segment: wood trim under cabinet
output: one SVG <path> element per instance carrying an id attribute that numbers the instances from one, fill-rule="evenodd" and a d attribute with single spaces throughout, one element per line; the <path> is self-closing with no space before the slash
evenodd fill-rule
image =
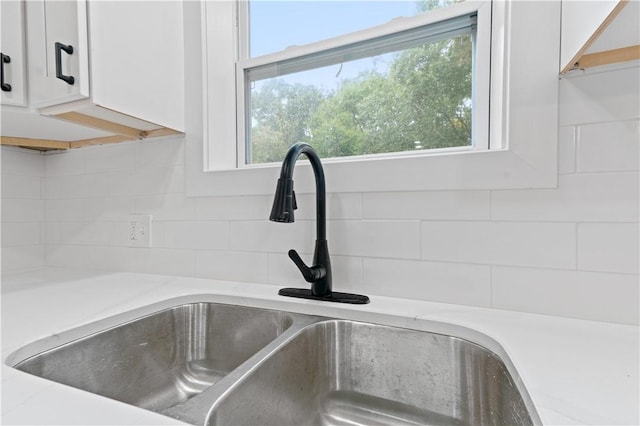
<path id="1" fill-rule="evenodd" d="M 182 134 L 182 132 L 178 131 L 168 128 L 158 128 L 160 129 L 156 129 L 147 131 L 142 131 L 143 137 L 146 138 L 150 138 L 164 136 L 175 135 Z"/>
<path id="2" fill-rule="evenodd" d="M 0 136 L 0 145 L 16 146 L 19 147 L 34 149 L 45 151 L 50 150 L 66 150 L 70 148 L 70 142 L 52 140 L 15 137 Z"/>
<path id="3" fill-rule="evenodd" d="M 145 137 L 145 132 L 134 128 L 98 118 L 80 113 L 73 111 L 54 115 L 54 117 L 69 121 L 88 127 L 90 127 L 106 131 L 110 133 L 129 137 L 131 139 L 140 139 Z"/>
<path id="4" fill-rule="evenodd" d="M 580 69 L 584 69 L 596 66 L 604 65 L 640 59 L 640 45 L 626 47 L 588 54 L 583 55 L 576 64 L 576 68 Z"/>
<path id="5" fill-rule="evenodd" d="M 107 144 L 117 143 L 134 140 L 137 138 L 132 138 L 127 136 L 119 135 L 110 136 L 104 137 L 73 141 L 69 142 L 69 147 L 73 149 L 78 148 L 89 146 L 93 146 Z"/>
<path id="6" fill-rule="evenodd" d="M 74 141 L 63 141 L 14 137 L 0 136 L 0 145 L 6 145 L 32 149 L 36 149 L 41 151 L 56 150 L 66 150 L 84 147 L 124 142 L 139 139 L 121 135 L 114 135 L 112 136 L 100 137 Z M 169 129 L 159 129 L 148 132 L 147 137 L 155 137 L 182 133 Z"/>

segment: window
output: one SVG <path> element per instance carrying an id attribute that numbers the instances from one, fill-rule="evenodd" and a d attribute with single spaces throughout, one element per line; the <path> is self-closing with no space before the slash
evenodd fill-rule
<path id="1" fill-rule="evenodd" d="M 478 31 L 478 13 L 490 15 L 490 6 L 478 11 L 483 3 L 450 4 L 446 1 L 393 2 L 351 1 L 266 2 L 255 1 L 239 3 L 241 47 L 238 65 L 238 166 L 281 161 L 292 142 L 303 141 L 311 144 L 323 158 L 328 158 L 397 153 L 408 155 L 434 149 L 473 149 L 487 147 L 488 83 L 479 81 L 478 75 L 486 79 L 489 74 L 474 71 L 489 68 L 488 55 L 477 57 L 478 46 L 489 46 L 489 21 Z M 409 12 L 412 5 L 417 16 L 402 18 L 361 30 L 368 23 L 398 18 L 395 14 Z M 298 37 L 307 45 L 281 49 Z M 313 41 L 311 33 L 318 37 L 339 33 L 333 38 Z M 431 8 L 442 7 L 436 14 Z M 330 19 L 338 13 L 340 19 Z"/>
<path id="2" fill-rule="evenodd" d="M 345 54 L 359 38 L 393 37 L 399 27 L 409 32 L 448 21 L 472 22 L 470 28 L 451 38 L 432 39 L 428 42 L 443 43 L 456 37 L 470 37 L 474 45 L 472 63 L 472 144 L 460 147 L 386 154 L 373 154 L 323 159 L 328 192 L 403 191 L 477 189 L 548 188 L 557 185 L 558 82 L 560 39 L 560 2 L 472 0 L 417 16 L 398 19 L 384 25 L 319 42 L 272 52 L 261 50 L 260 56 L 250 57 L 247 38 L 238 38 L 238 20 L 248 19 L 247 2 L 217 0 L 184 4 L 190 22 L 201 19 L 202 26 L 189 26 L 186 30 L 187 41 L 186 66 L 191 77 L 187 81 L 191 112 L 187 114 L 187 193 L 196 196 L 271 194 L 280 166 L 279 162 L 247 165 L 244 141 L 248 125 L 253 130 L 254 122 L 237 119 L 246 113 L 251 90 L 244 90 L 247 74 L 252 73 L 254 89 L 274 78 L 292 78 L 296 72 L 310 72 L 300 65 L 306 53 L 316 67 L 321 65 L 328 45 L 332 40 Z M 300 171 L 302 179 L 296 181 L 298 193 L 313 192 L 313 182 Z M 290 65 L 292 72 L 268 76 L 268 64 Z M 399 47 L 395 52 L 415 48 L 409 45 Z M 345 63 L 340 75 L 348 76 Z M 305 128 L 302 135 L 314 134 Z M 340 69 L 337 61 L 331 67 Z"/>

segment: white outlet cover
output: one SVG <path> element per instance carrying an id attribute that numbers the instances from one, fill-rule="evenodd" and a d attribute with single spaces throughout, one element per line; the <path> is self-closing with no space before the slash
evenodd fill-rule
<path id="1" fill-rule="evenodd" d="M 130 214 L 128 218 L 128 237 L 129 247 L 152 247 L 151 234 L 152 215 L 136 214 Z"/>

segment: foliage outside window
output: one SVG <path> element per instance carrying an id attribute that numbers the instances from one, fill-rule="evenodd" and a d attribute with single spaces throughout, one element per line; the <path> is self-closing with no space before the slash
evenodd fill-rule
<path id="1" fill-rule="evenodd" d="M 306 58 L 277 62 L 244 70 L 245 96 L 245 163 L 280 162 L 290 144 L 300 141 L 310 143 L 324 158 L 387 153 L 423 152 L 431 149 L 473 146 L 474 64 L 475 27 L 471 18 L 465 23 L 422 37 L 408 38 L 401 33 L 399 43 L 390 36 L 372 48 L 365 44 L 328 60 Z M 323 67 L 335 72 L 338 83 L 330 88 L 313 80 L 314 72 Z M 447 6 L 451 1 L 429 1 L 416 2 L 417 14 L 426 13 L 437 7 Z M 342 68 L 350 65 L 360 72 L 356 75 L 340 79 Z M 356 57 L 349 65 L 344 58 Z"/>

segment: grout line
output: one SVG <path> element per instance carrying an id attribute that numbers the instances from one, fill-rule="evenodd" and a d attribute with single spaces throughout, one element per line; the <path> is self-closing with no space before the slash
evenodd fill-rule
<path id="1" fill-rule="evenodd" d="M 577 124 L 574 128 L 573 141 L 574 139 L 574 174 L 584 174 L 580 172 L 579 154 L 578 156 L 579 151 L 579 147 L 581 139 L 581 126 Z"/>
<path id="2" fill-rule="evenodd" d="M 579 223 L 576 223 L 575 226 L 575 270 L 579 272 L 579 259 L 580 255 L 579 244 Z"/>
<path id="3" fill-rule="evenodd" d="M 490 265 L 489 270 L 489 282 L 490 286 L 489 287 L 489 307 L 491 308 L 495 308 L 494 303 L 494 265 Z"/>

